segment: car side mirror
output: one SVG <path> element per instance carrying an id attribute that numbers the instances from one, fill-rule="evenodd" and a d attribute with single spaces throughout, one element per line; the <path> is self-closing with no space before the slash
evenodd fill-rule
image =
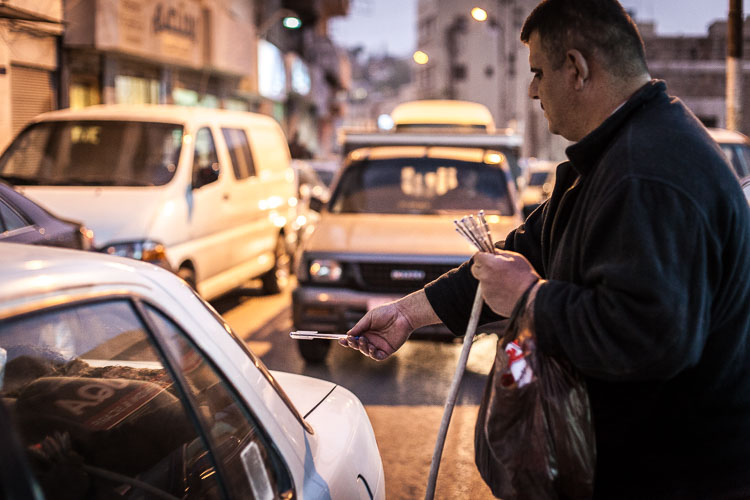
<path id="1" fill-rule="evenodd" d="M 197 189 L 201 187 L 214 182 L 218 180 L 220 168 L 218 163 L 213 163 L 209 166 L 200 167 L 197 171 L 196 169 L 193 180 L 193 188 Z"/>
<path id="2" fill-rule="evenodd" d="M 323 209 L 324 203 L 321 199 L 315 196 L 311 196 L 309 200 L 309 208 L 314 211 L 319 212 Z"/>

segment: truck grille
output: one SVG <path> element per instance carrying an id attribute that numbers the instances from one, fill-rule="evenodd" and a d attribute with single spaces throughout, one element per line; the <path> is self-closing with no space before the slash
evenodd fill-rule
<path id="1" fill-rule="evenodd" d="M 398 263 L 359 263 L 359 272 L 361 288 L 368 291 L 383 292 L 398 292 L 409 293 L 421 288 L 441 275 L 457 266 L 449 264 L 420 264 Z"/>

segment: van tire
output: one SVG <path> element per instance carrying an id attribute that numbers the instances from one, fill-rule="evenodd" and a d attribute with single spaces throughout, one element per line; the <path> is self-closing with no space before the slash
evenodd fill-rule
<path id="1" fill-rule="evenodd" d="M 287 248 L 286 242 L 283 234 L 279 234 L 276 243 L 274 251 L 274 264 L 273 268 L 261 276 L 262 286 L 264 293 L 269 294 L 276 294 L 282 292 L 287 286 L 289 282 L 291 270 L 291 257 Z"/>
<path id="2" fill-rule="evenodd" d="M 180 267 L 176 274 L 181 278 L 194 290 L 196 290 L 196 278 L 195 271 L 191 268 L 187 266 L 183 265 L 184 266 Z"/>
<path id="3" fill-rule="evenodd" d="M 331 347 L 331 340 L 313 339 L 315 340 L 298 340 L 297 343 L 300 354 L 305 361 L 311 364 L 318 364 L 324 362 Z"/>

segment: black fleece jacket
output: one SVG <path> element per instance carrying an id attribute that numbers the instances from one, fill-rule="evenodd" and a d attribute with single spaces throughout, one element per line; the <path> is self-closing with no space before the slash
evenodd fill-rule
<path id="1" fill-rule="evenodd" d="M 538 347 L 548 354 L 567 357 L 586 377 L 596 429 L 597 449 L 596 498 L 729 498 L 734 492 L 750 499 L 750 209 L 722 152 L 691 112 L 677 99 L 668 96 L 664 82 L 652 81 L 644 86 L 598 128 L 566 151 L 569 161 L 558 166 L 556 185 L 550 199 L 505 239 L 505 249 L 522 253 L 547 281 L 536 296 L 534 319 Z M 455 334 L 463 336 L 476 286 L 468 262 L 424 288 L 436 313 Z M 483 322 L 498 319 L 485 305 Z"/>

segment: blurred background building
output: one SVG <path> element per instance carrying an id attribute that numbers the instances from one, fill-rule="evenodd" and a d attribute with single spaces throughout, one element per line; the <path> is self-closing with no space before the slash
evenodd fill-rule
<path id="1" fill-rule="evenodd" d="M 11 0 L 0 3 L 0 100 L 0 146 L 4 146 L 30 118 L 42 112 L 65 107 L 77 108 L 98 104 L 174 104 L 257 111 L 272 115 L 281 123 L 290 138 L 295 138 L 314 154 L 330 155 L 335 146 L 335 128 L 344 113 L 350 73 L 346 54 L 332 43 L 327 30 L 328 19 L 348 14 L 349 0 Z M 290 15 L 302 22 L 298 29 L 286 29 L 281 22 Z"/>
<path id="2" fill-rule="evenodd" d="M 41 112 L 64 107 L 75 108 L 103 103 L 167 103 L 257 111 L 274 116 L 282 125 L 295 151 L 304 156 L 329 158 L 338 153 L 336 137 L 340 128 L 372 128 L 400 102 L 425 98 L 461 99 L 484 103 L 492 112 L 498 127 L 524 136 L 523 156 L 562 160 L 568 142 L 550 134 L 540 106 L 526 97 L 529 80 L 528 50 L 519 40 L 520 27 L 538 0 L 414 0 L 414 41 L 420 57 L 373 52 L 365 47 L 339 47 L 329 32 L 329 20 L 345 18 L 350 12 L 350 0 L 0 0 L 0 147 L 4 147 L 26 122 Z M 705 35 L 661 36 L 654 21 L 638 20 L 646 45 L 649 66 L 654 77 L 666 79 L 671 93 L 682 98 L 708 126 L 726 126 L 726 21 L 713 22 Z M 302 23 L 298 29 L 284 28 L 283 18 L 294 15 Z M 740 131 L 750 133 L 750 113 L 745 113 Z M 351 0 L 356 4 L 374 9 L 376 0 Z M 744 109 L 750 107 L 750 92 L 743 93 Z M 750 21 L 745 21 L 745 41 L 750 37 Z M 378 27 L 393 38 L 393 26 Z"/>
<path id="3" fill-rule="evenodd" d="M 653 77 L 663 79 L 667 82 L 669 92 L 673 95 L 679 96 L 708 127 L 726 127 L 726 85 L 727 21 L 718 21 L 711 24 L 706 36 L 659 36 L 656 31 L 657 26 L 652 22 L 643 21 L 638 23 L 646 48 L 649 69 Z M 743 119 L 739 130 L 746 134 L 750 133 L 750 91 L 743 92 Z M 745 47 L 750 47 L 750 16 L 744 20 L 743 43 Z M 750 72 L 750 61 L 742 60 L 743 74 Z"/>

